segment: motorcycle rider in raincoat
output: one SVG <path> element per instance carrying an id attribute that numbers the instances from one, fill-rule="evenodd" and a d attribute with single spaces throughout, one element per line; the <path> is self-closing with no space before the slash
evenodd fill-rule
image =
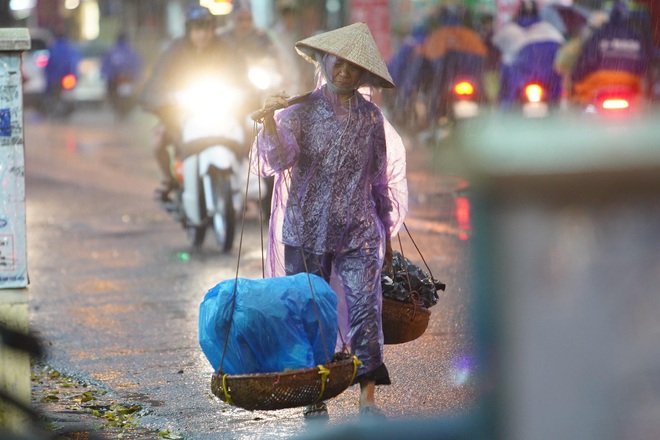
<path id="1" fill-rule="evenodd" d="M 63 89 L 62 81 L 65 76 L 72 75 L 78 79 L 81 54 L 79 50 L 70 40 L 67 35 L 67 29 L 63 26 L 59 26 L 55 31 L 55 39 L 48 48 L 49 54 L 49 58 L 44 70 L 46 82 L 45 99 L 46 112 L 53 111 L 62 101 L 61 93 Z M 67 112 L 74 109 L 69 103 Z"/>
<path id="2" fill-rule="evenodd" d="M 628 9 L 623 1 L 615 1 L 608 22 L 604 24 L 585 42 L 573 68 L 572 79 L 573 88 L 571 96 L 573 101 L 583 106 L 590 102 L 595 91 L 601 88 L 611 86 L 624 86 L 633 89 L 637 94 L 641 94 L 648 70 L 651 53 L 649 41 L 638 33 L 627 21 Z"/>
<path id="3" fill-rule="evenodd" d="M 213 77 L 225 83 L 231 84 L 253 94 L 254 90 L 249 85 L 247 78 L 247 68 L 243 57 L 227 44 L 215 35 L 215 18 L 206 7 L 194 6 L 186 10 L 186 34 L 171 43 L 156 63 L 151 78 L 147 81 L 140 97 L 140 102 L 145 110 L 154 114 L 159 118 L 159 124 L 154 131 L 153 143 L 154 153 L 164 178 L 163 185 L 157 192 L 163 201 L 167 201 L 171 191 L 178 186 L 171 169 L 172 155 L 176 155 L 181 136 L 178 109 L 173 94 L 202 77 Z M 245 109 L 236 109 L 247 116 L 248 109 L 253 107 L 253 103 L 246 100 Z M 174 148 L 175 152 L 168 151 L 169 146 Z"/>
<path id="4" fill-rule="evenodd" d="M 101 73 L 106 80 L 106 84 L 108 93 L 108 98 L 111 100 L 121 95 L 119 88 L 122 81 L 125 81 L 133 87 L 139 82 L 142 69 L 142 58 L 136 50 L 130 45 L 128 37 L 125 33 L 121 33 L 117 37 L 115 45 L 110 48 L 103 56 L 101 64 Z"/>
<path id="5" fill-rule="evenodd" d="M 561 32 L 551 24 L 540 19 L 536 2 L 528 0 L 523 0 L 515 20 L 505 25 L 493 35 L 493 42 L 500 51 L 502 56 L 499 100 L 502 107 L 509 107 L 517 102 L 522 92 L 522 88 L 529 82 L 539 82 L 544 86 L 549 97 L 548 101 L 557 104 L 561 98 L 562 84 L 562 78 L 554 69 L 554 60 L 557 52 L 564 43 L 565 39 Z"/>
<path id="6" fill-rule="evenodd" d="M 473 29 L 466 25 L 470 20 L 467 9 L 454 5 L 447 5 L 441 9 L 438 14 L 439 26 L 428 34 L 421 48 L 421 56 L 428 61 L 430 68 L 430 77 L 426 86 L 429 120 L 432 126 L 441 118 L 447 118 L 449 114 L 450 98 L 452 94 L 450 89 L 454 81 L 462 77 L 471 79 L 475 84 L 477 93 L 484 94 L 483 78 L 487 49 L 479 34 Z M 477 98 L 482 99 L 483 95 Z"/>
<path id="7" fill-rule="evenodd" d="M 307 98 L 264 118 L 264 126 L 253 143 L 253 170 L 263 176 L 275 175 L 266 275 L 279 276 L 308 272 L 323 276 L 337 292 L 339 303 L 340 350 L 345 341 L 361 363 L 355 382 L 361 384 L 360 413 L 364 416 L 384 416 L 374 403 L 374 386 L 389 384 L 390 380 L 383 358 L 381 269 L 391 264 L 390 238 L 396 235 L 407 212 L 407 191 L 405 151 L 402 140 L 373 101 L 369 92 L 374 87 L 395 87 L 366 23 L 357 23 L 296 42 L 296 49 L 307 60 L 315 63 L 319 72 L 317 87 Z M 305 408 L 305 417 L 327 417 L 327 407 L 322 403 Z M 266 98 L 264 108 L 273 108 L 277 105 L 287 106 L 284 93 L 275 93 Z"/>

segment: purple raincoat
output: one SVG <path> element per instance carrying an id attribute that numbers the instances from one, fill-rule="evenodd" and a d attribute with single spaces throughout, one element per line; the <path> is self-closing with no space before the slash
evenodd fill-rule
<path id="1" fill-rule="evenodd" d="M 396 235 L 407 213 L 407 190 L 405 149 L 400 137 L 375 104 L 357 92 L 348 108 L 339 105 L 327 85 L 322 85 L 305 100 L 276 113 L 277 134 L 258 133 L 253 146 L 253 171 L 263 176 L 275 176 L 269 235 L 269 251 L 267 259 L 267 276 L 284 276 L 297 271 L 285 258 L 285 247 L 303 249 L 304 253 L 321 258 L 330 269 L 324 274 L 338 294 L 339 335 L 338 350 L 346 345 L 362 362 L 358 375 L 367 374 L 383 364 L 382 301 L 380 274 L 383 260 L 385 239 Z"/>

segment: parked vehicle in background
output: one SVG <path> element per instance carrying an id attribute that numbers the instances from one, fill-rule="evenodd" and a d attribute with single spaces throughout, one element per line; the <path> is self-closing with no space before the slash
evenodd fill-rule
<path id="1" fill-rule="evenodd" d="M 31 48 L 22 54 L 23 92 L 24 107 L 40 110 L 42 105 L 47 84 L 44 69 L 48 62 L 49 58 L 49 54 L 48 47 L 51 43 L 53 39 L 52 33 L 46 29 L 36 28 L 30 28 L 29 32 L 31 43 Z"/>

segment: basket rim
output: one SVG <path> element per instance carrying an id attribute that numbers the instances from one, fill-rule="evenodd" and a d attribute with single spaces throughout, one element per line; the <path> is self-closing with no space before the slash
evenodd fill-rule
<path id="1" fill-rule="evenodd" d="M 394 304 L 408 306 L 406 307 L 417 309 L 423 313 L 426 313 L 431 314 L 431 310 L 423 305 L 420 305 L 413 302 L 400 300 L 392 298 L 384 297 L 383 298 L 383 303 L 388 302 Z"/>
<path id="2" fill-rule="evenodd" d="M 325 367 L 340 366 L 346 364 L 352 364 L 356 358 L 357 359 L 355 355 L 349 355 L 345 359 L 335 360 L 324 364 L 320 364 L 316 366 L 302 369 L 297 369 L 285 370 L 281 372 L 255 373 L 237 374 L 227 374 L 220 371 L 213 374 L 219 378 L 226 376 L 228 379 L 235 380 L 245 379 L 266 378 L 272 377 L 274 378 L 291 376 L 292 375 L 298 375 L 308 373 L 312 371 L 318 371 L 319 365 Z"/>

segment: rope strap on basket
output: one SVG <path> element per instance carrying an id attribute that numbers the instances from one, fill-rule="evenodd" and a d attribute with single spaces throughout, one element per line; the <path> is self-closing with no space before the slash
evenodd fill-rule
<path id="1" fill-rule="evenodd" d="M 317 367 L 319 371 L 318 372 L 321 376 L 321 387 L 319 395 L 316 400 L 316 402 L 317 402 L 322 399 L 323 395 L 324 395 L 326 382 L 328 376 L 329 376 L 330 372 L 327 368 L 322 365 L 318 365 Z"/>
<path id="2" fill-rule="evenodd" d="M 323 400 L 323 396 L 325 392 L 325 387 L 327 379 L 330 373 L 329 369 L 322 365 L 318 365 L 317 367 L 321 376 L 321 388 L 318 398 L 313 402 L 315 403 Z M 353 383 L 353 381 L 356 377 L 358 368 L 362 363 L 356 356 L 352 356 L 353 370 L 351 379 L 349 383 Z"/>
<path id="3" fill-rule="evenodd" d="M 228 374 L 223 374 L 222 379 L 222 385 L 223 391 L 225 398 L 225 403 L 229 405 L 232 405 L 231 398 L 228 392 L 228 388 L 226 383 L 226 379 L 228 376 Z"/>
<path id="4" fill-rule="evenodd" d="M 357 374 L 358 367 L 363 363 L 355 356 L 353 356 L 353 372 L 350 383 L 352 384 Z"/>

